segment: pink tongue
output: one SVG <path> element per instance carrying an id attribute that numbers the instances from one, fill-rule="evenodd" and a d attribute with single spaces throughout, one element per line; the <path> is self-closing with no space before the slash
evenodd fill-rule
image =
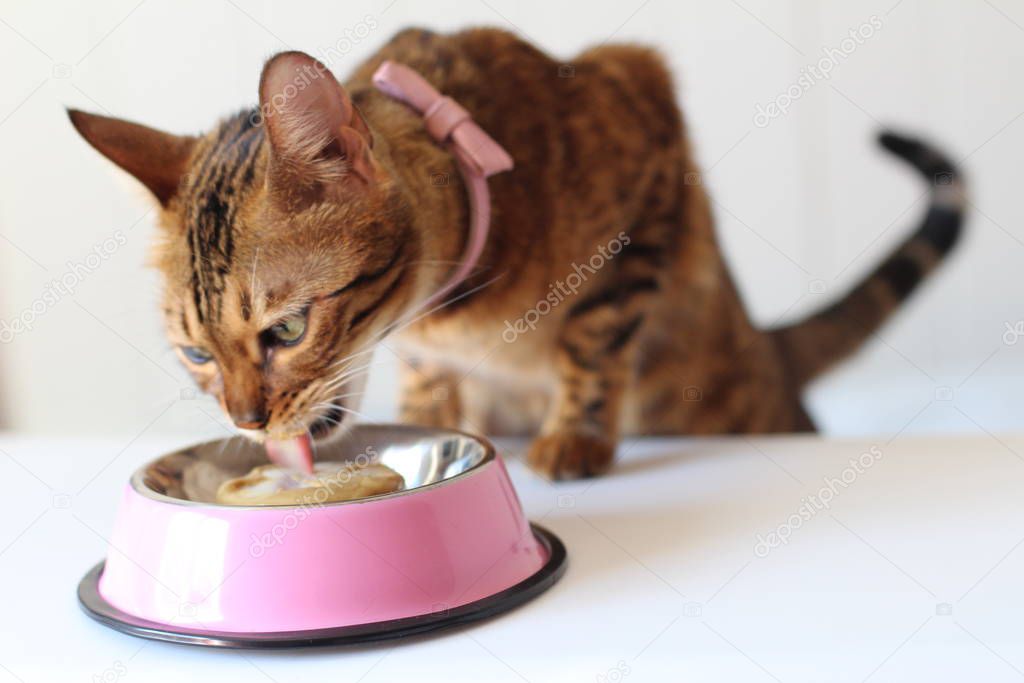
<path id="1" fill-rule="evenodd" d="M 313 474 L 313 463 L 311 441 L 308 433 L 283 441 L 268 440 L 265 445 L 268 457 L 274 464 L 284 468 L 299 470 L 307 474 Z"/>

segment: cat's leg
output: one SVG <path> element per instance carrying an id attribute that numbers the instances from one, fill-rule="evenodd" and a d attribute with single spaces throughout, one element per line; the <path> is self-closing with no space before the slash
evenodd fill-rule
<path id="1" fill-rule="evenodd" d="M 629 267 L 623 251 L 613 277 L 609 278 L 584 299 L 572 307 L 566 317 L 559 338 L 556 365 L 557 384 L 542 430 L 528 451 L 528 462 L 533 469 L 553 479 L 568 479 L 601 474 L 610 467 L 620 434 L 623 403 L 626 391 L 632 381 L 636 355 L 652 296 L 658 289 L 657 279 L 643 267 Z"/>
<path id="2" fill-rule="evenodd" d="M 653 184 L 642 213 L 627 234 L 618 233 L 619 251 L 597 249 L 605 257 L 604 266 L 593 278 L 587 291 L 574 303 L 561 323 L 556 364 L 556 388 L 541 432 L 530 448 L 527 461 L 537 471 L 553 479 L 568 479 L 601 474 L 610 467 L 623 426 L 624 406 L 628 393 L 633 387 L 639 351 L 648 328 L 653 331 L 664 324 L 655 309 L 668 280 L 666 274 L 680 250 L 690 246 L 682 227 L 696 220 L 687 211 L 701 212 L 705 204 L 685 198 L 701 189 L 682 185 L 684 167 L 671 162 Z M 696 248 L 694 258 L 700 260 L 702 251 Z"/>
<path id="3" fill-rule="evenodd" d="M 455 375 L 442 367 L 429 363 L 417 363 L 403 364 L 400 370 L 401 397 L 399 411 L 399 419 L 403 423 L 436 428 L 458 429 L 461 424 L 461 403 Z"/>
<path id="4" fill-rule="evenodd" d="M 527 457 L 529 465 L 536 471 L 552 479 L 570 479 L 601 474 L 609 468 L 613 459 L 619 433 L 618 414 L 621 408 L 625 382 L 620 372 L 584 360 L 578 357 L 560 361 L 559 381 L 552 408 L 539 435 L 530 446 Z"/>

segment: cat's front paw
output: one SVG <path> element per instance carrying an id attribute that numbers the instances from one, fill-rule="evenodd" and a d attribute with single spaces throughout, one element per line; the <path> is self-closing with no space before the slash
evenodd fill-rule
<path id="1" fill-rule="evenodd" d="M 600 437 L 572 432 L 559 432 L 539 437 L 531 444 L 527 457 L 528 464 L 535 471 L 552 480 L 574 479 L 600 475 L 608 470 L 614 457 L 616 443 Z"/>

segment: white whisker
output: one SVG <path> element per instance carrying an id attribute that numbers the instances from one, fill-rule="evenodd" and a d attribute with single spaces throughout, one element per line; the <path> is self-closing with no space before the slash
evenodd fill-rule
<path id="1" fill-rule="evenodd" d="M 387 336 L 399 332 L 429 315 L 450 305 L 492 284 L 506 275 L 503 273 L 482 284 L 467 291 L 457 296 L 444 301 L 432 308 L 413 318 L 408 320 L 403 320 L 408 316 L 413 314 L 420 310 L 424 304 L 419 304 L 403 316 L 394 322 L 388 325 L 370 341 L 366 344 L 373 344 Z"/>
<path id="2" fill-rule="evenodd" d="M 370 369 L 374 364 L 369 364 L 365 366 L 347 371 L 329 379 L 322 386 L 323 391 L 330 391 L 337 388 L 357 375 Z"/>
<path id="3" fill-rule="evenodd" d="M 335 407 L 343 412 L 359 417 L 367 421 L 372 422 L 372 418 L 361 412 L 339 405 Z"/>
<path id="4" fill-rule="evenodd" d="M 334 362 L 328 367 L 332 368 L 342 364 L 350 361 L 356 357 L 360 355 L 364 355 L 368 353 L 372 353 L 375 349 L 367 349 L 361 351 L 355 352 L 349 355 L 344 358 Z"/>
<path id="5" fill-rule="evenodd" d="M 257 247 L 255 252 L 252 269 L 250 287 L 251 305 L 255 308 L 256 296 L 256 276 L 258 260 L 259 259 L 260 247 Z"/>

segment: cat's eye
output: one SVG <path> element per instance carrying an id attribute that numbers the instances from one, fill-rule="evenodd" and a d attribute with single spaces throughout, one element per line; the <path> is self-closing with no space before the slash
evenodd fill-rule
<path id="1" fill-rule="evenodd" d="M 270 341 L 275 345 L 288 346 L 292 346 L 299 343 L 305 335 L 306 329 L 306 313 L 302 312 L 288 317 L 269 328 L 266 333 Z"/>
<path id="2" fill-rule="evenodd" d="M 182 346 L 181 350 L 184 356 L 193 364 L 200 365 L 207 363 L 212 360 L 212 356 L 209 352 L 202 348 L 194 346 Z"/>

